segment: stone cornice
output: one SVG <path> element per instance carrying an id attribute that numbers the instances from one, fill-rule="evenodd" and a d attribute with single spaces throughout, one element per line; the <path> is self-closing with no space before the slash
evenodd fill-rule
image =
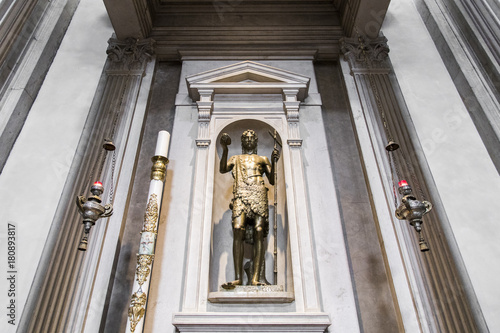
<path id="1" fill-rule="evenodd" d="M 341 24 L 347 36 L 353 36 L 356 34 L 362 34 L 371 38 L 375 38 L 378 36 L 388 8 L 390 0 L 379 0 L 375 1 L 371 0 L 335 0 L 334 4 L 340 12 Z"/>
<path id="2" fill-rule="evenodd" d="M 103 0 L 115 32 L 119 39 L 124 39 L 130 37 L 142 39 L 150 36 L 150 33 L 153 26 L 153 19 L 152 15 L 155 9 L 150 8 L 150 2 L 147 0 Z"/>
<path id="3" fill-rule="evenodd" d="M 163 60 L 210 59 L 271 59 L 292 59 L 312 57 L 316 60 L 336 60 L 339 56 L 339 40 L 343 35 L 352 36 L 357 32 L 372 38 L 378 37 L 390 0 L 335 0 L 320 0 L 309 2 L 294 0 L 266 1 L 213 1 L 209 0 L 189 1 L 154 0 L 104 0 L 110 18 L 117 37 L 123 39 L 128 37 L 139 38 L 153 38 L 158 42 L 157 58 Z"/>

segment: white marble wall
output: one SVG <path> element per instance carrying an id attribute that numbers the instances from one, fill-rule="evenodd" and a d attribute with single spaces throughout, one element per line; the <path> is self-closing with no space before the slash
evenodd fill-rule
<path id="1" fill-rule="evenodd" d="M 0 177 L 0 244 L 5 244 L 8 223 L 16 224 L 17 231 L 17 263 L 16 324 L 18 323 L 29 292 L 64 185 L 69 174 L 76 171 L 70 169 L 75 152 L 106 58 L 107 41 L 113 32 L 102 1 L 82 0 L 78 8 L 22 130 Z M 7 324 L 3 318 L 0 322 L 0 332 L 14 332 L 17 327 Z M 6 271 L 6 250 L 2 249 L 0 256 L 2 272 Z M 0 281 L 1 294 L 6 294 L 7 280 L 3 277 Z M 2 296 L 2 308 L 6 307 L 6 298 Z"/>
<path id="2" fill-rule="evenodd" d="M 497 216 L 498 206 L 496 198 L 500 190 L 500 178 L 456 89 L 412 0 L 392 1 L 383 26 L 383 31 L 389 42 L 391 60 L 417 134 L 420 139 L 427 162 L 438 190 L 459 249 L 486 322 L 491 332 L 500 331 L 500 318 L 498 310 L 500 306 L 500 286 L 497 281 L 500 274 L 500 246 L 498 242 L 500 235 Z"/>

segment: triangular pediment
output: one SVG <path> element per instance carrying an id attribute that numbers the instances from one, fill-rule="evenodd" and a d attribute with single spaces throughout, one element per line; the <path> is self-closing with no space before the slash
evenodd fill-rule
<path id="1" fill-rule="evenodd" d="M 190 97 L 195 101 L 199 100 L 199 90 L 212 90 L 216 93 L 231 94 L 281 94 L 284 89 L 295 89 L 299 90 L 297 97 L 300 101 L 306 97 L 310 80 L 308 77 L 273 67 L 250 61 L 246 61 L 204 72 L 189 76 L 186 79 Z"/>
<path id="2" fill-rule="evenodd" d="M 246 71 L 241 73 L 227 77 L 224 77 L 212 82 L 224 82 L 243 83 L 247 83 L 268 82 L 285 82 L 273 77 L 266 76 L 254 71 Z"/>

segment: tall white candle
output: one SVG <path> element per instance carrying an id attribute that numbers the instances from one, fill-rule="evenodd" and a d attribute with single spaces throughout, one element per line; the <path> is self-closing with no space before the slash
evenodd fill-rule
<path id="1" fill-rule="evenodd" d="M 169 132 L 163 130 L 159 132 L 155 152 L 155 156 L 162 156 L 167 157 L 168 153 L 170 139 L 170 135 Z"/>

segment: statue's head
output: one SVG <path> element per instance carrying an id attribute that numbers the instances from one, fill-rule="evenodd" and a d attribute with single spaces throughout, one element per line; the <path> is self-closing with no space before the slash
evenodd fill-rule
<path id="1" fill-rule="evenodd" d="M 257 148 L 258 138 L 254 130 L 249 129 L 245 131 L 244 131 L 241 138 L 242 145 L 242 149 L 243 153 L 251 153 L 256 154 L 257 152 Z"/>

